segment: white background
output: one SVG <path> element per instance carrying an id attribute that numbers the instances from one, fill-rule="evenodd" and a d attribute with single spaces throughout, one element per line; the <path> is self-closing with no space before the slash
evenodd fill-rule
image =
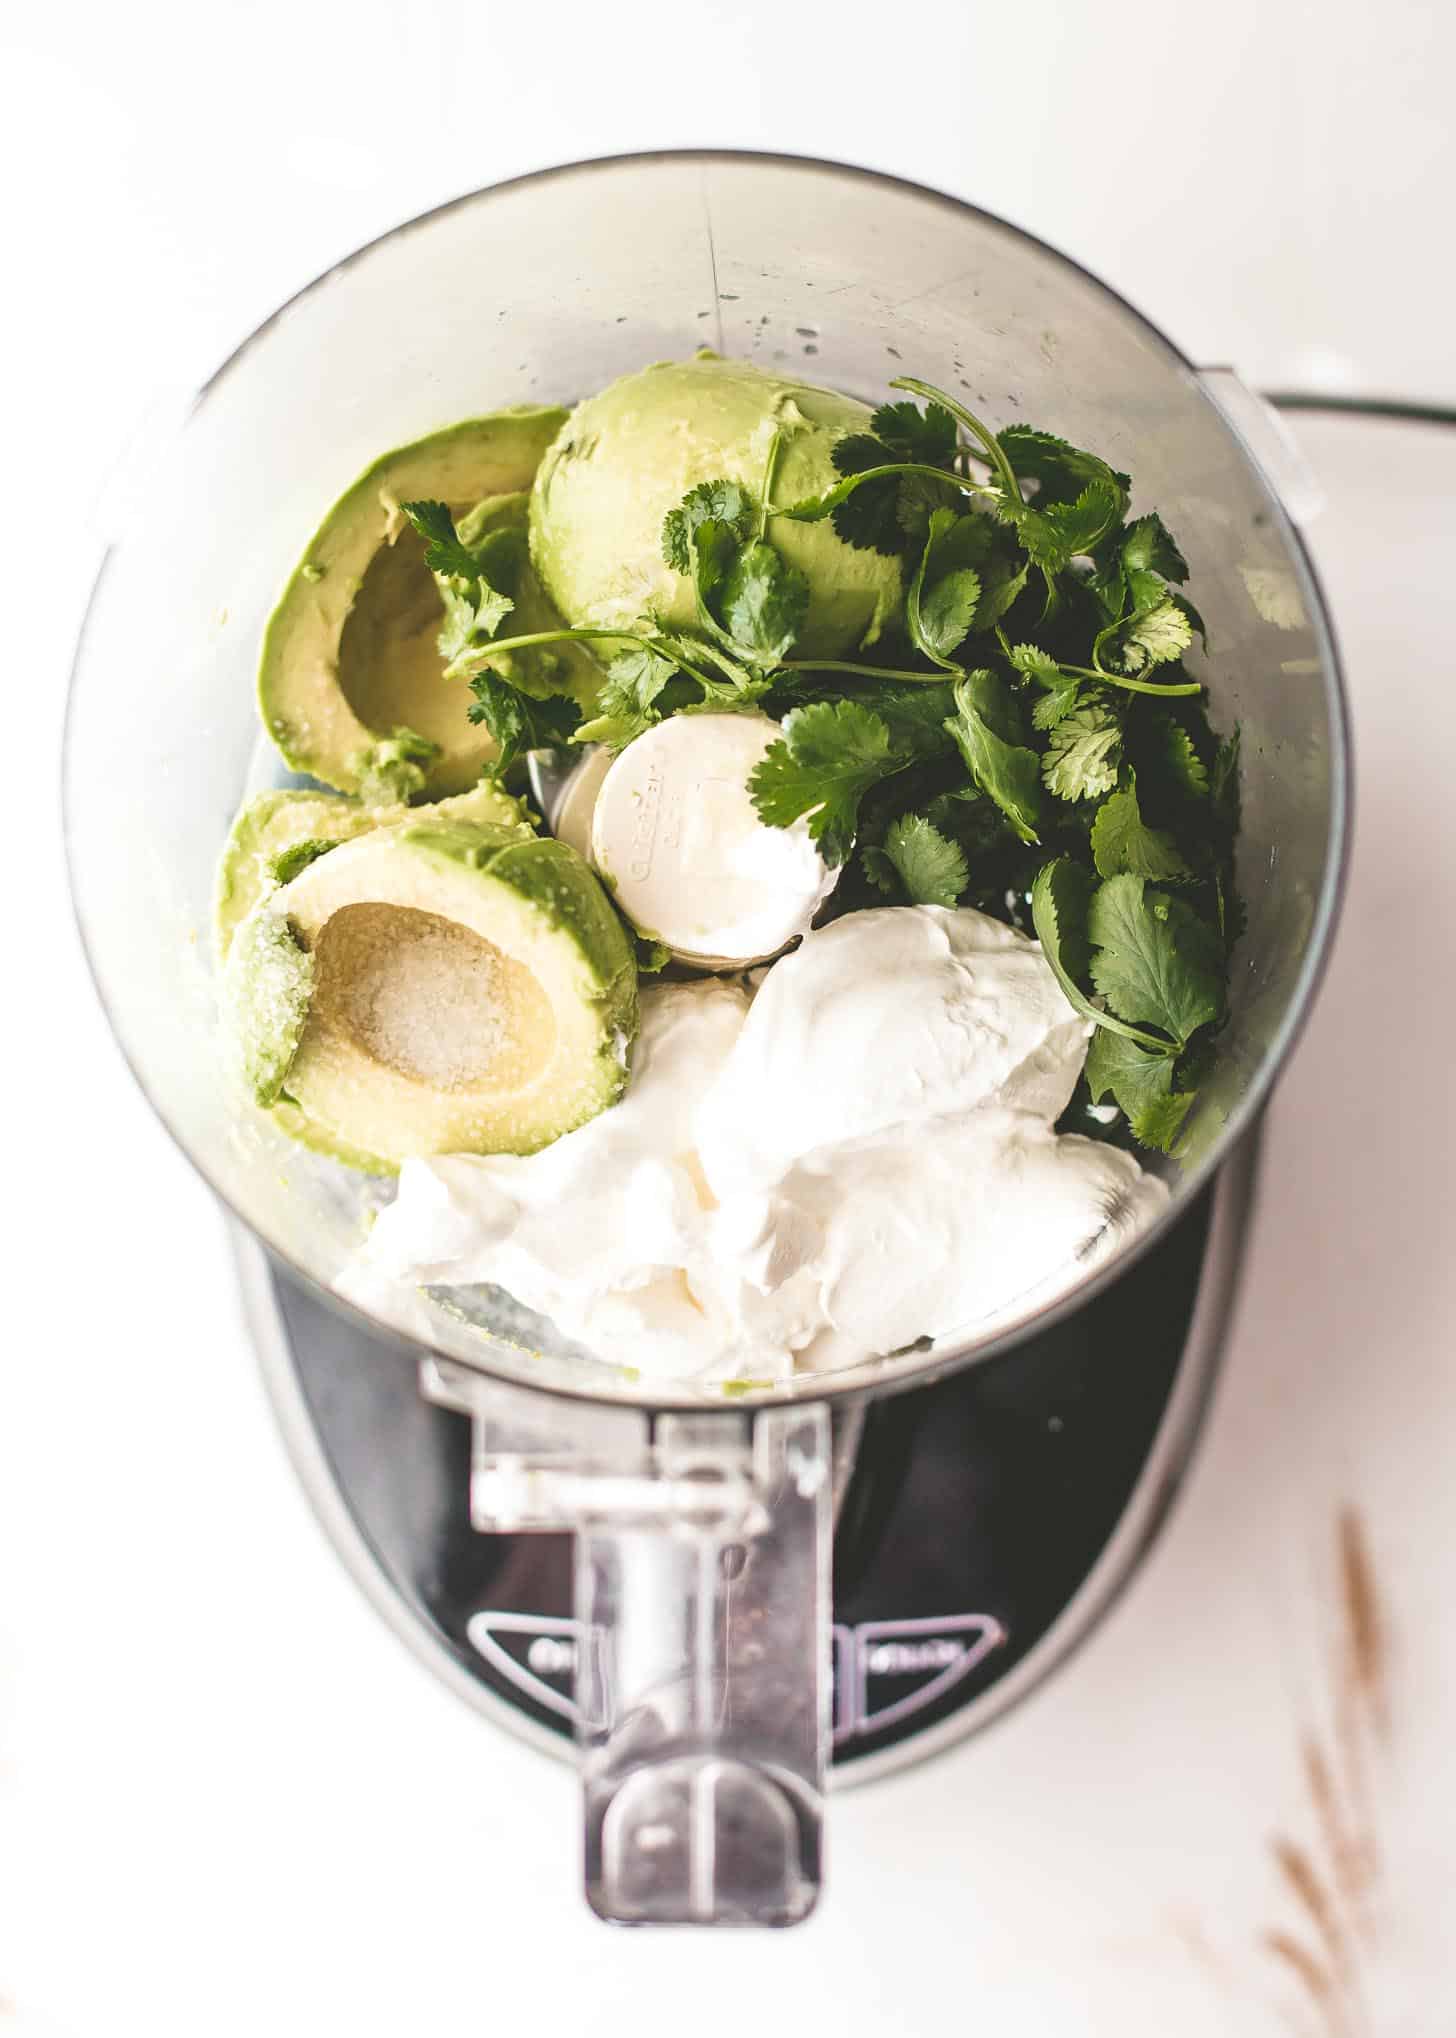
<path id="1" fill-rule="evenodd" d="M 272 1431 L 237 1320 L 221 1222 L 120 1071 L 73 945 L 57 848 L 55 752 L 70 643 L 96 558 L 86 510 L 160 393 L 196 384 L 263 313 L 354 243 L 444 195 L 549 160 L 677 141 L 769 146 L 855 158 L 959 190 L 1063 245 L 1122 288 L 1200 360 L 1234 360 L 1251 380 L 1456 401 L 1448 90 L 1456 33 L 1433 3 L 942 6 L 836 13 L 798 3 L 504 7 L 487 0 L 81 5 L 4 14 L 0 50 L 5 488 L 0 493 L 10 857 L 5 878 L 6 1300 L 0 1399 L 0 2032 L 118 2038 L 549 2028 L 716 2034 L 813 2013 L 847 2034 L 956 2027 L 1020 2034 L 1444 2032 L 1456 2016 L 1456 1965 L 1445 1930 L 1456 1879 L 1456 1783 L 1442 1708 L 1456 1665 L 1444 1632 L 1453 1550 L 1450 1193 L 1437 1164 L 1455 1131 L 1447 1018 L 1456 988 L 1444 705 L 1452 641 L 1450 453 L 1410 425 L 1300 428 L 1334 503 L 1315 536 L 1349 654 L 1362 764 L 1362 830 L 1345 934 L 1317 1020 L 1276 1107 L 1260 1231 L 1212 1432 L 1167 1539 L 1076 1668 L 975 1746 L 834 1807 L 830 1897 L 810 1928 L 779 1939 L 621 1936 L 591 1925 L 574 1891 L 573 1784 L 435 1689 L 360 1601 L 311 1522 Z M 1391 1736 L 1366 1773 L 1382 1845 L 1368 1937 L 1339 1990 L 1369 2021 L 1297 2020 L 1310 1995 L 1266 1937 L 1301 1925 L 1270 1838 L 1316 1843 L 1298 1737 L 1323 1715 L 1336 1620 L 1333 1522 L 1347 1504 L 1365 1520 L 1392 1636 Z"/>

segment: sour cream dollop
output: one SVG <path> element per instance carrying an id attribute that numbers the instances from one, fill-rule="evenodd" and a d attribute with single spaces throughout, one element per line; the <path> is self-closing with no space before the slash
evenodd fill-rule
<path id="1" fill-rule="evenodd" d="M 1089 1027 L 1067 1002 L 1035 942 L 973 910 L 895 907 L 852 914 L 813 934 L 767 972 L 756 995 L 718 980 L 646 990 L 632 1080 L 621 1102 L 534 1157 L 458 1156 L 405 1162 L 395 1203 L 381 1214 L 357 1270 L 361 1287 L 385 1277 L 431 1286 L 493 1282 L 603 1360 L 664 1378 L 761 1380 L 858 1363 L 927 1340 L 974 1335 L 1053 1298 L 1163 1205 L 1167 1189 L 1118 1148 L 1053 1131 L 1084 1063 Z"/>

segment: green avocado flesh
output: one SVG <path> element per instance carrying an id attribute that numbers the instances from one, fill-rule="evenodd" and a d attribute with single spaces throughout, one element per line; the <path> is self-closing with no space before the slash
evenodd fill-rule
<path id="1" fill-rule="evenodd" d="M 381 826 L 401 825 L 413 815 L 482 822 L 511 829 L 529 839 L 536 833 L 523 803 L 486 781 L 463 793 L 449 797 L 428 808 L 409 808 L 401 804 L 373 805 L 340 794 L 307 790 L 268 791 L 247 802 L 235 819 L 219 860 L 214 889 L 213 933 L 218 961 L 225 961 L 236 927 L 287 870 L 286 858 L 306 845 L 333 846 Z"/>
<path id="2" fill-rule="evenodd" d="M 495 751 L 489 733 L 467 720 L 468 693 L 462 680 L 446 681 L 436 641 L 441 625 L 440 594 L 424 561 L 423 545 L 400 510 L 400 503 L 421 499 L 443 500 L 461 517 L 473 509 L 504 525 L 525 526 L 526 496 L 542 454 L 566 419 L 563 409 L 542 407 L 511 410 L 461 423 L 390 453 L 375 462 L 328 512 L 285 588 L 265 631 L 258 680 L 260 709 L 268 732 L 290 766 L 339 789 L 378 802 L 461 792 L 475 781 Z M 535 630 L 560 621 L 532 573 L 523 548 L 515 597 L 518 615 Z M 596 686 L 595 665 L 573 648 L 558 661 L 559 692 Z"/>
<path id="3" fill-rule="evenodd" d="M 223 977 L 223 998 L 236 1064 L 256 1103 L 266 1108 L 276 1102 L 308 1021 L 316 974 L 314 959 L 300 944 L 285 913 L 269 898 L 260 902 L 240 924 Z"/>
<path id="4" fill-rule="evenodd" d="M 560 842 L 450 816 L 419 814 L 402 824 L 375 828 L 316 858 L 289 884 L 266 895 L 237 928 L 223 981 L 229 1025 L 258 1098 L 279 1100 L 283 1130 L 356 1163 L 391 1169 L 410 1156 L 458 1152 L 530 1154 L 614 1103 L 624 1086 L 637 1020 L 636 970 L 629 939 L 598 881 L 576 853 Z M 279 990 L 279 927 L 300 964 Z"/>
<path id="5" fill-rule="evenodd" d="M 531 493 L 530 552 L 542 583 L 559 612 L 575 627 L 630 627 L 648 612 L 680 628 L 696 624 L 695 597 L 687 579 L 668 568 L 661 550 L 663 520 L 695 484 L 720 478 L 736 479 L 758 497 L 775 431 L 782 435 L 772 500 L 781 507 L 824 492 L 840 479 L 831 462 L 835 444 L 849 433 L 868 431 L 873 412 L 853 399 L 708 354 L 686 362 L 658 364 L 621 379 L 577 406 L 543 455 Z M 845 544 L 828 521 L 796 524 L 781 519 L 772 526 L 772 544 L 807 575 L 811 592 L 808 617 L 796 650 L 803 656 L 837 656 L 873 643 L 901 611 L 902 589 L 899 560 Z"/>

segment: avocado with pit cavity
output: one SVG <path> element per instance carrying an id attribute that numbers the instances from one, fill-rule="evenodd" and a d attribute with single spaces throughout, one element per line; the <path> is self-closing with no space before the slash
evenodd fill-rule
<path id="1" fill-rule="evenodd" d="M 513 409 L 462 423 L 385 454 L 330 509 L 285 588 L 265 630 L 258 682 L 261 713 L 270 735 L 291 767 L 376 804 L 462 792 L 477 779 L 496 748 L 487 730 L 468 721 L 469 696 L 461 680 L 445 680 L 437 641 L 442 619 L 439 593 L 401 503 L 424 498 L 443 501 L 461 516 L 475 508 L 477 529 L 524 529 L 527 491 L 542 454 L 566 418 L 560 408 Z M 560 620 L 526 562 L 509 588 L 524 628 L 551 628 Z M 554 667 L 562 693 L 579 688 L 588 700 L 601 674 L 577 647 L 565 647 Z"/>
<path id="2" fill-rule="evenodd" d="M 402 804 L 372 805 L 341 794 L 310 790 L 273 790 L 256 796 L 245 804 L 234 821 L 218 863 L 214 889 L 213 935 L 217 960 L 224 963 L 236 928 L 265 893 L 296 876 L 311 858 L 304 853 L 312 847 L 317 854 L 378 827 L 402 825 L 412 817 L 479 822 L 505 828 L 528 840 L 536 831 L 525 804 L 487 780 L 480 784 L 428 807 L 411 809 Z"/>
<path id="3" fill-rule="evenodd" d="M 630 941 L 598 880 L 567 844 L 477 823 L 421 817 L 402 826 L 375 829 L 317 858 L 287 885 L 267 895 L 238 930 L 224 978 L 231 1031 L 247 1035 L 247 1058 L 288 1111 L 278 1119 L 287 1131 L 294 1111 L 307 1123 L 306 1142 L 391 1169 L 413 1154 L 535 1152 L 613 1103 L 625 1084 L 637 1019 L 637 979 Z M 237 961 L 245 942 L 255 947 L 264 972 L 260 991 Z M 302 966 L 276 969 L 280 919 Z"/>

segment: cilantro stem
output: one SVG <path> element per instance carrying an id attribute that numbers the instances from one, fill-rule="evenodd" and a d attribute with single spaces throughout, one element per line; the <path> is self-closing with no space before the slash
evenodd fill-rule
<path id="1" fill-rule="evenodd" d="M 776 427 L 771 440 L 766 461 L 761 493 L 757 530 L 757 538 L 760 543 L 765 542 L 768 517 L 772 512 L 770 507 L 776 469 L 783 443 L 783 431 Z"/>
<path id="2" fill-rule="evenodd" d="M 936 685 L 946 683 L 946 672 L 884 668 L 832 659 L 819 660 L 786 660 L 778 669 L 784 671 L 835 671 L 857 676 L 895 682 L 912 682 Z"/>
<path id="3" fill-rule="evenodd" d="M 1086 667 L 1054 660 L 1057 672 L 1101 684 L 1109 684 L 1131 692 L 1158 697 L 1192 696 L 1202 692 L 1201 683 L 1192 681 L 1177 683 L 1159 683 L 1142 681 L 1109 672 L 1100 667 Z M 1004 629 L 998 625 L 996 632 L 1003 654 L 1011 660 L 1011 648 Z"/>
<path id="4" fill-rule="evenodd" d="M 578 628 L 562 627 L 488 642 L 472 649 L 468 655 L 471 661 L 485 664 L 499 654 L 556 642 L 596 640 L 612 640 L 628 643 L 640 643 L 646 641 L 639 633 L 626 629 Z"/>
<path id="5" fill-rule="evenodd" d="M 1006 498 L 1015 503 L 1021 503 L 1021 493 L 1018 480 L 1006 454 L 995 435 L 971 412 L 947 393 L 915 377 L 899 377 L 892 380 L 890 386 L 912 392 L 940 405 L 970 431 L 984 449 L 987 460 L 999 477 Z"/>
<path id="6" fill-rule="evenodd" d="M 1158 683 L 1142 681 L 1103 670 L 1063 664 L 1058 661 L 1060 671 L 1103 684 L 1109 684 L 1131 692 L 1158 697 L 1192 696 L 1202 692 L 1201 683 L 1193 681 L 1178 683 Z"/>
<path id="7" fill-rule="evenodd" d="M 479 668 L 486 666 L 494 655 L 556 642 L 602 640 L 644 645 L 699 684 L 706 694 L 713 692 L 716 684 L 686 658 L 673 642 L 660 637 L 624 629 L 580 628 L 563 628 L 526 634 L 491 642 L 470 652 L 471 661 Z M 713 647 L 705 643 L 701 649 L 713 657 Z"/>
<path id="8" fill-rule="evenodd" d="M 847 477 L 823 495 L 775 510 L 770 513 L 797 521 L 820 521 L 863 484 L 886 477 L 924 477 L 940 482 L 967 494 L 984 496 L 995 501 L 1001 501 L 1000 493 L 945 469 L 922 463 L 898 462 L 873 467 Z"/>
<path id="9" fill-rule="evenodd" d="M 1161 1059 L 1171 1059 L 1182 1053 L 1186 1044 L 1170 1041 L 1123 1021 L 1113 1013 L 1089 1000 L 1068 976 L 1058 957 L 1048 954 L 1044 946 L 1043 951 L 1069 1002 L 1099 1027 L 1129 1041 Z"/>
<path id="10" fill-rule="evenodd" d="M 659 656 L 673 665 L 702 688 L 706 698 L 716 693 L 721 697 L 721 685 L 707 676 L 694 665 L 669 641 L 655 637 L 648 637 L 639 640 Z M 716 663 L 717 659 L 712 645 L 704 641 L 698 649 Z"/>

